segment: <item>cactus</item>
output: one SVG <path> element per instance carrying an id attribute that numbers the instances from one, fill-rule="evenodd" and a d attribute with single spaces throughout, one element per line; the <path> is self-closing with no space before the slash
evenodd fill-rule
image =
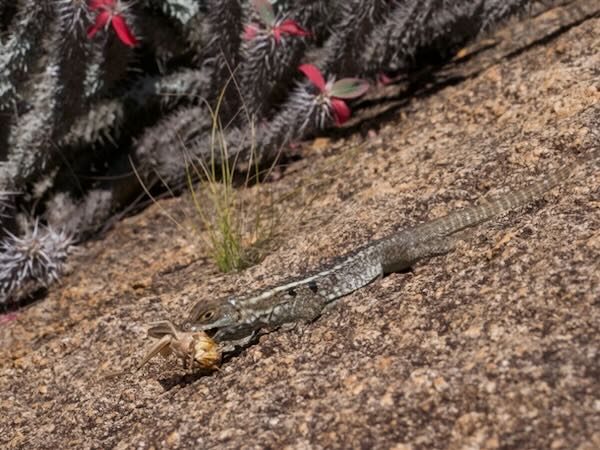
<path id="1" fill-rule="evenodd" d="M 432 52 L 446 59 L 462 44 L 533 3 L 527 0 L 444 1 L 440 0 L 137 0 L 0 0 L 0 274 L 0 303 L 9 301 L 28 284 L 45 286 L 58 277 L 71 245 L 106 226 L 108 218 L 142 192 L 138 179 L 130 173 L 132 160 L 141 179 L 149 185 L 160 181 L 176 184 L 185 182 L 187 156 L 208 158 L 212 113 L 217 104 L 232 158 L 242 160 L 257 156 L 265 163 L 272 161 L 290 143 L 320 130 L 340 125 L 350 115 L 351 100 L 364 92 L 367 85 L 352 76 L 372 80 L 383 72 L 400 72 L 418 63 L 419 54 Z M 20 221 L 17 211 L 31 211 L 34 217 Z"/>
<path id="2" fill-rule="evenodd" d="M 35 219 L 31 222 L 26 222 L 23 235 L 19 237 L 7 231 L 5 238 L 0 243 L 0 302 L 5 302 L 18 296 L 22 296 L 24 291 L 31 292 L 39 288 L 44 287 L 57 280 L 63 271 L 72 242 L 71 238 L 65 233 L 39 224 L 39 220 Z"/>

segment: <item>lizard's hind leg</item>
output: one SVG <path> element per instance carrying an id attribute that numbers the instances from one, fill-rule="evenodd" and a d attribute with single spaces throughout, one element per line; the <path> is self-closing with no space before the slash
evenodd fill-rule
<path id="1" fill-rule="evenodd" d="M 396 261 L 384 262 L 383 267 L 384 274 L 386 274 L 403 271 L 411 267 L 420 260 L 442 255 L 450 252 L 454 250 L 459 242 L 464 240 L 464 232 L 459 235 L 444 236 L 432 238 L 425 242 L 419 242 L 404 250 L 403 259 Z"/>

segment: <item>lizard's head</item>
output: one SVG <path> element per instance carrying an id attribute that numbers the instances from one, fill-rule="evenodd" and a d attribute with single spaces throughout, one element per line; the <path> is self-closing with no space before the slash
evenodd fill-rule
<path id="1" fill-rule="evenodd" d="M 187 318 L 182 327 L 184 330 L 193 332 L 200 331 L 205 331 L 210 335 L 211 331 L 215 332 L 222 328 L 234 325 L 240 320 L 240 313 L 233 298 L 228 299 L 202 300 L 194 304 L 190 310 Z"/>

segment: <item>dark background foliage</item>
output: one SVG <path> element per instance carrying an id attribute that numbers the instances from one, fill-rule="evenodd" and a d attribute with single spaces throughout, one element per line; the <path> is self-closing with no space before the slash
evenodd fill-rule
<path id="1" fill-rule="evenodd" d="M 526 13 L 533 2 L 526 0 L 330 0 L 278 1 L 273 5 L 275 16 L 270 25 L 257 13 L 257 2 L 237 0 L 140 0 L 134 3 L 121 0 L 86 1 L 82 0 L 0 0 L 0 279 L 0 303 L 16 298 L 34 286 L 46 285 L 59 276 L 71 243 L 90 237 L 111 223 L 111 219 L 143 197 L 142 187 L 131 166 L 135 167 L 143 183 L 158 191 L 166 183 L 174 189 L 185 185 L 186 164 L 192 158 L 209 158 L 212 120 L 209 108 L 216 108 L 220 95 L 224 96 L 218 112 L 232 156 L 243 162 L 255 157 L 265 164 L 284 154 L 288 144 L 335 124 L 331 104 L 318 102 L 319 92 L 297 69 L 302 62 L 316 65 L 327 78 L 359 77 L 374 83 L 384 74 L 389 78 L 428 65 L 441 65 L 468 41 L 519 11 Z M 138 40 L 135 46 L 128 45 L 118 35 L 115 18 L 90 37 L 87 30 L 98 21 L 101 12 L 96 3 L 110 9 Z M 282 33 L 277 39 L 271 29 L 291 19 L 309 35 Z M 243 38 L 247 25 L 257 26 L 260 31 L 251 39 Z"/>

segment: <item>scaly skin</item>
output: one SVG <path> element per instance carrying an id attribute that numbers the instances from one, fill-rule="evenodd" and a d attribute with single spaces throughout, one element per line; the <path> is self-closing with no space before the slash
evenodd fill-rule
<path id="1" fill-rule="evenodd" d="M 191 309 L 183 328 L 192 331 L 206 331 L 213 334 L 212 338 L 221 344 L 224 351 L 231 351 L 237 346 L 247 345 L 259 330 L 270 330 L 300 322 L 310 322 L 320 316 L 327 305 L 389 273 L 409 268 L 417 261 L 451 251 L 457 241 L 455 233 L 477 225 L 539 198 L 542 194 L 567 178 L 577 163 L 558 170 L 542 180 L 527 187 L 515 190 L 490 201 L 451 213 L 445 216 L 390 235 L 343 257 L 335 264 L 311 276 L 292 280 L 275 287 L 252 293 L 244 297 L 197 301 Z"/>

